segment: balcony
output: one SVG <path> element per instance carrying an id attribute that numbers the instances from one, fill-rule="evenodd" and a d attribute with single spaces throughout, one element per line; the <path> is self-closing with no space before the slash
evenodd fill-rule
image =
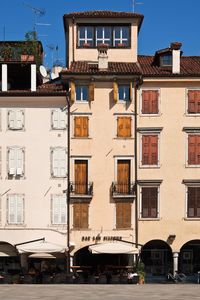
<path id="1" fill-rule="evenodd" d="M 70 198 L 77 198 L 82 199 L 87 198 L 85 199 L 92 198 L 93 194 L 93 182 L 84 183 L 76 182 L 70 182 Z"/>
<path id="2" fill-rule="evenodd" d="M 128 183 L 124 183 L 112 182 L 111 191 L 112 197 L 115 198 L 134 198 L 135 196 L 135 183 L 133 182 L 126 184 Z"/>

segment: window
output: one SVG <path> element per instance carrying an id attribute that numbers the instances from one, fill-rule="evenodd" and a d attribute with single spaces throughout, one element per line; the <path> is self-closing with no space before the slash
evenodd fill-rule
<path id="1" fill-rule="evenodd" d="M 83 48 L 96 47 L 100 44 L 108 44 L 110 48 L 111 47 L 129 47 L 130 45 L 130 26 L 126 25 L 118 26 L 112 26 L 108 24 L 103 26 L 79 25 L 78 30 L 78 41 L 77 46 Z"/>
<path id="2" fill-rule="evenodd" d="M 187 190 L 187 217 L 190 218 L 200 218 L 200 187 L 188 187 Z"/>
<path id="3" fill-rule="evenodd" d="M 124 46 L 129 46 L 129 27 L 125 26 L 118 26 L 114 27 L 114 45 L 115 47 Z"/>
<path id="4" fill-rule="evenodd" d="M 76 86 L 76 101 L 88 101 L 88 86 Z"/>
<path id="5" fill-rule="evenodd" d="M 130 193 L 130 183 L 131 165 L 131 161 L 129 160 L 118 160 L 117 163 L 117 190 L 118 194 L 125 195 L 131 194 Z"/>
<path id="6" fill-rule="evenodd" d="M 160 58 L 160 65 L 163 66 L 172 66 L 172 55 L 170 54 L 164 54 L 166 55 L 162 55 Z"/>
<path id="7" fill-rule="evenodd" d="M 119 85 L 118 90 L 118 96 L 119 100 L 126 101 L 130 101 L 130 86 L 128 85 Z"/>
<path id="8" fill-rule="evenodd" d="M 12 194 L 14 195 L 8 195 L 7 203 L 8 205 L 8 214 L 7 218 L 8 224 L 23 224 L 24 220 L 24 199 L 22 195 Z"/>
<path id="9" fill-rule="evenodd" d="M 144 218 L 157 218 L 158 216 L 158 187 L 141 187 L 141 217 Z"/>
<path id="10" fill-rule="evenodd" d="M 89 135 L 89 117 L 85 116 L 81 116 L 77 117 L 74 117 L 74 137 L 79 138 L 87 138 Z"/>
<path id="11" fill-rule="evenodd" d="M 15 176 L 19 176 L 19 177 L 24 175 L 24 149 L 20 147 L 9 147 L 8 150 L 8 175 L 13 177 Z"/>
<path id="12" fill-rule="evenodd" d="M 51 150 L 52 156 L 52 176 L 55 177 L 66 177 L 66 164 L 67 166 L 66 157 L 66 150 L 65 148 L 61 148 L 57 147 L 59 148 L 54 148 Z"/>
<path id="13" fill-rule="evenodd" d="M 75 160 L 75 166 L 74 164 L 75 170 L 74 176 L 75 182 L 75 194 L 84 195 L 86 195 L 88 191 L 88 160 Z"/>
<path id="14" fill-rule="evenodd" d="M 200 90 L 188 90 L 188 113 L 191 114 L 200 114 Z"/>
<path id="15" fill-rule="evenodd" d="M 78 46 L 81 47 L 93 47 L 94 45 L 94 27 L 90 26 L 79 26 L 78 31 Z"/>
<path id="16" fill-rule="evenodd" d="M 56 109 L 52 110 L 52 129 L 66 129 L 66 112 L 61 109 Z"/>
<path id="17" fill-rule="evenodd" d="M 132 137 L 131 136 L 131 121 L 132 121 L 131 117 L 117 117 L 117 137 L 124 138 Z"/>
<path id="18" fill-rule="evenodd" d="M 188 165 L 200 165 L 200 134 L 188 134 Z"/>
<path id="19" fill-rule="evenodd" d="M 142 93 L 142 114 L 158 114 L 158 102 L 159 94 L 158 90 L 143 90 Z"/>
<path id="20" fill-rule="evenodd" d="M 142 165 L 158 165 L 159 160 L 158 159 L 158 134 L 143 134 L 142 137 Z"/>
<path id="21" fill-rule="evenodd" d="M 124 202 L 122 203 L 118 202 L 117 204 L 116 202 L 116 228 L 119 229 L 131 228 L 131 203 Z"/>
<path id="22" fill-rule="evenodd" d="M 22 130 L 24 127 L 24 114 L 23 110 L 19 110 L 15 109 L 17 110 L 9 110 L 8 113 L 8 129 L 13 130 Z"/>
<path id="23" fill-rule="evenodd" d="M 67 209 L 66 202 L 66 197 L 62 195 L 53 195 L 52 198 L 52 224 L 66 224 L 67 213 L 66 210 Z"/>
<path id="24" fill-rule="evenodd" d="M 89 204 L 87 203 L 74 203 L 73 206 L 73 228 L 76 229 L 88 229 L 89 210 Z"/>
<path id="25" fill-rule="evenodd" d="M 100 44 L 106 44 L 110 46 L 111 45 L 111 41 L 112 33 L 111 27 L 106 26 L 104 27 L 100 26 L 96 28 L 96 46 Z"/>

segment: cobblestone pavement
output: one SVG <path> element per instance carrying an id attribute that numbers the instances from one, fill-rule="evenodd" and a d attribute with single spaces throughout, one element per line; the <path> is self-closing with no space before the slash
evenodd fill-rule
<path id="1" fill-rule="evenodd" d="M 148 284 L 144 285 L 0 285 L 0 300 L 38 300 L 36 299 L 45 300 L 78 300 L 82 299 L 86 300 L 90 299 L 94 300 L 98 299 L 105 300 L 117 299 L 124 300 L 132 299 L 143 300 L 156 300 L 160 299 L 165 300 L 167 299 L 180 300 L 200 299 L 200 285 L 187 284 L 167 285 L 155 284 L 153 285 Z"/>

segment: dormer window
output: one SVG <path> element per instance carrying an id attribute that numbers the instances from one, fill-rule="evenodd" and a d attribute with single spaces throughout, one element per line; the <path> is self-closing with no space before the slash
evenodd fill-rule
<path id="1" fill-rule="evenodd" d="M 172 66 L 172 55 L 170 54 L 167 54 L 160 56 L 160 66 Z"/>
<path id="2" fill-rule="evenodd" d="M 78 41 L 77 46 L 81 48 L 91 48 L 96 47 L 101 44 L 106 44 L 111 48 L 126 48 L 130 46 L 130 25 L 128 24 L 126 25 L 116 26 L 108 24 L 101 26 L 88 24 L 90 25 L 79 25 L 78 28 Z"/>

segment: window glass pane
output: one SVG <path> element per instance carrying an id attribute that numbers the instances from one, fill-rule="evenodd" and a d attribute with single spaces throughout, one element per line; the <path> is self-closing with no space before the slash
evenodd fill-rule
<path id="1" fill-rule="evenodd" d="M 173 65 L 172 64 L 172 55 L 165 55 L 161 57 L 161 64 L 167 66 Z"/>
<path id="2" fill-rule="evenodd" d="M 83 85 L 82 90 L 82 100 L 87 101 L 88 99 L 88 87 L 85 86 L 85 88 Z"/>
<path id="3" fill-rule="evenodd" d="M 85 38 L 85 26 L 81 26 L 80 28 L 79 26 L 79 37 L 81 38 Z"/>
<path id="4" fill-rule="evenodd" d="M 130 95 L 129 86 L 119 86 L 119 100 L 129 101 L 130 99 Z"/>
<path id="5" fill-rule="evenodd" d="M 123 40 L 124 38 L 128 39 L 129 37 L 129 28 L 127 27 L 121 27 L 122 29 L 122 36 Z"/>
<path id="6" fill-rule="evenodd" d="M 104 36 L 106 39 L 110 39 L 111 37 L 111 28 L 109 27 L 104 27 Z"/>
<path id="7" fill-rule="evenodd" d="M 115 27 L 115 36 L 114 37 L 118 39 L 120 38 L 120 27 Z"/>
<path id="8" fill-rule="evenodd" d="M 89 39 L 93 39 L 93 34 L 94 28 L 92 27 L 86 27 L 87 31 L 87 38 Z"/>
<path id="9" fill-rule="evenodd" d="M 103 37 L 103 27 L 97 27 L 96 32 L 97 38 L 98 38 L 102 39 Z"/>
<path id="10" fill-rule="evenodd" d="M 81 88 L 82 87 L 78 86 L 76 88 L 76 100 L 81 100 Z"/>
<path id="11" fill-rule="evenodd" d="M 76 100 L 79 101 L 87 101 L 88 99 L 88 86 L 77 86 L 76 89 Z"/>

